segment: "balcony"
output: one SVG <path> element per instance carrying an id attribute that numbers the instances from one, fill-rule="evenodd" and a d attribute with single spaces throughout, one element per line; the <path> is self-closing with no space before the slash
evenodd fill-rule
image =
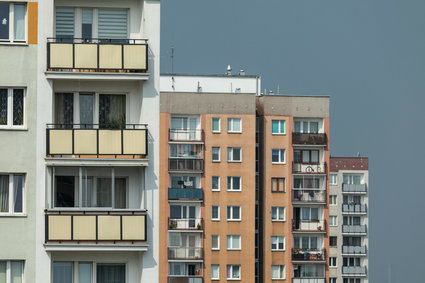
<path id="1" fill-rule="evenodd" d="M 169 217 L 169 230 L 197 230 L 202 231 L 203 227 L 203 223 L 202 218 L 198 218 L 178 219 L 170 219 Z"/>
<path id="2" fill-rule="evenodd" d="M 365 225 L 343 225 L 342 228 L 342 233 L 345 234 L 366 234 L 367 232 L 367 226 Z"/>
<path id="3" fill-rule="evenodd" d="M 292 194 L 292 201 L 294 202 L 307 203 L 325 203 L 326 201 L 326 191 L 324 190 L 303 190 L 293 189 Z"/>
<path id="4" fill-rule="evenodd" d="M 45 216 L 46 220 L 46 232 L 45 236 L 46 248 L 50 245 L 62 246 L 71 245 L 73 246 L 78 245 L 104 246 L 108 244 L 113 248 L 124 245 L 127 247 L 136 246 L 141 244 L 145 244 L 146 240 L 147 219 L 145 210 L 122 210 L 118 211 L 110 210 L 105 211 L 93 210 L 46 210 Z"/>
<path id="5" fill-rule="evenodd" d="M 292 171 L 296 174 L 326 174 L 326 163 L 320 163 L 316 164 L 310 163 L 305 163 L 293 162 Z"/>
<path id="6" fill-rule="evenodd" d="M 317 232 L 326 233 L 326 221 L 324 220 L 305 220 L 293 219 L 292 223 L 292 227 L 294 232 Z"/>
<path id="7" fill-rule="evenodd" d="M 168 281 L 168 283 L 203 283 L 203 279 L 202 275 L 197 276 L 171 276 L 170 274 Z M 201 273 L 202 274 L 202 271 L 198 271 Z"/>
<path id="8" fill-rule="evenodd" d="M 202 159 L 186 158 L 171 158 L 170 156 L 169 161 L 169 172 L 193 172 L 202 173 L 204 169 L 204 160 Z"/>
<path id="9" fill-rule="evenodd" d="M 199 129 L 169 129 L 169 141 L 173 142 L 174 141 L 178 141 L 197 142 L 204 142 L 204 134 L 203 130 Z"/>
<path id="10" fill-rule="evenodd" d="M 343 213 L 356 214 L 363 214 L 367 213 L 367 205 L 365 204 L 343 204 L 342 207 L 342 211 Z"/>
<path id="11" fill-rule="evenodd" d="M 293 278 L 292 281 L 292 283 L 326 283 L 326 279 L 324 278 Z"/>
<path id="12" fill-rule="evenodd" d="M 171 200 L 203 200 L 203 190 L 201 189 L 187 188 L 169 188 L 168 193 L 168 199 Z"/>
<path id="13" fill-rule="evenodd" d="M 326 262 L 326 250 L 324 249 L 311 249 L 293 248 L 292 251 L 292 261 L 302 261 L 311 262 L 309 261 L 318 262 Z"/>
<path id="14" fill-rule="evenodd" d="M 295 133 L 295 131 L 292 135 L 292 144 L 297 145 L 321 145 L 326 146 L 327 144 L 327 137 L 325 133 Z"/>
<path id="15" fill-rule="evenodd" d="M 342 187 L 342 192 L 345 193 L 361 193 L 363 194 L 367 193 L 367 188 L 366 184 L 346 184 L 344 183 Z"/>
<path id="16" fill-rule="evenodd" d="M 343 276 L 366 276 L 367 274 L 367 268 L 362 266 L 343 266 L 342 268 L 342 272 Z"/>
<path id="17" fill-rule="evenodd" d="M 48 38 L 47 49 L 47 73 L 67 73 L 72 75 L 85 74 L 89 76 L 88 79 L 94 75 L 101 73 L 110 77 L 116 75 L 132 75 L 143 74 L 147 80 L 146 73 L 148 69 L 148 49 L 147 40 L 143 39 L 86 39 L 72 38 L 68 39 Z"/>
<path id="18" fill-rule="evenodd" d="M 203 248 L 199 247 L 169 247 L 168 250 L 168 259 L 171 260 L 202 260 L 203 258 Z"/>
<path id="19" fill-rule="evenodd" d="M 115 159 L 119 158 L 138 159 L 142 159 L 146 158 L 148 151 L 148 134 L 147 125 L 143 124 L 128 124 L 121 127 L 103 128 L 98 125 L 75 125 L 49 124 L 47 128 L 47 157 L 90 158 L 110 158 Z"/>
<path id="20" fill-rule="evenodd" d="M 367 251 L 367 250 L 366 246 L 342 246 L 342 254 L 345 255 L 366 255 Z"/>

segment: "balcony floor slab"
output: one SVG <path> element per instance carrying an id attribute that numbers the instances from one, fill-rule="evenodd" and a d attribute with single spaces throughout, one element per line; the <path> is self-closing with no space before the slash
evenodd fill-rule
<path id="1" fill-rule="evenodd" d="M 108 81 L 112 80 L 129 81 L 144 81 L 149 79 L 151 73 L 127 73 L 105 72 L 77 72 L 55 71 L 45 71 L 46 78 L 50 80 L 80 80 L 99 81 L 103 81 L 107 80 Z"/>
<path id="2" fill-rule="evenodd" d="M 126 167 L 131 166 L 140 166 L 144 167 L 148 166 L 149 159 L 122 159 L 116 158 L 118 159 L 88 158 L 45 158 L 46 164 L 48 166 L 95 166 L 99 167 L 122 166 Z"/>
<path id="3" fill-rule="evenodd" d="M 150 245 L 144 244 L 125 245 L 113 244 L 90 244 L 92 245 L 84 244 L 44 244 L 45 250 L 52 252 L 58 251 L 56 252 L 73 251 L 103 251 L 107 252 L 114 251 L 122 251 L 120 252 L 129 251 L 147 251 L 149 246 Z"/>

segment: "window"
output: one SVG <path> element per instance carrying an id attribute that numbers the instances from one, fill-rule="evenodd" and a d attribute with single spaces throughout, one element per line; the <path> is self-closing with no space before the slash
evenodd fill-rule
<path id="1" fill-rule="evenodd" d="M 168 243 L 169 247 L 181 247 L 182 245 L 182 240 L 181 233 L 174 233 L 170 232 L 169 235 L 169 241 Z"/>
<path id="2" fill-rule="evenodd" d="M 272 178 L 271 181 L 271 188 L 272 192 L 285 192 L 285 178 Z"/>
<path id="3" fill-rule="evenodd" d="M 24 265 L 24 261 L 14 260 L 9 261 L 1 260 L 0 261 L 0 282 L 3 283 L 22 283 L 23 281 Z"/>
<path id="4" fill-rule="evenodd" d="M 25 97 L 25 93 L 24 89 L 17 88 L 15 89 L 0 88 L 0 129 L 5 128 L 23 128 L 25 116 L 24 115 L 25 110 L 24 103 Z"/>
<path id="5" fill-rule="evenodd" d="M 329 257 L 329 267 L 337 267 L 337 258 L 335 257 Z"/>
<path id="6" fill-rule="evenodd" d="M 328 225 L 332 226 L 336 226 L 338 225 L 337 220 L 337 216 L 329 216 L 330 224 Z"/>
<path id="7" fill-rule="evenodd" d="M 285 221 L 285 207 L 272 207 L 272 221 Z"/>
<path id="8" fill-rule="evenodd" d="M 293 187 L 297 189 L 303 189 L 324 190 L 324 178 L 320 177 L 304 176 L 301 177 L 295 176 L 294 179 Z"/>
<path id="9" fill-rule="evenodd" d="M 330 278 L 330 283 L 337 283 L 337 278 Z"/>
<path id="10" fill-rule="evenodd" d="M 361 283 L 361 279 L 359 278 L 343 278 L 343 283 Z"/>
<path id="11" fill-rule="evenodd" d="M 241 162 L 242 160 L 242 151 L 240 147 L 228 147 L 228 152 L 227 150 L 228 156 L 228 162 Z"/>
<path id="12" fill-rule="evenodd" d="M 343 225 L 361 225 L 361 217 L 359 216 L 344 216 L 343 219 Z"/>
<path id="13" fill-rule="evenodd" d="M 172 175 L 171 178 L 171 188 L 198 188 L 200 187 L 199 182 L 200 184 L 199 177 L 194 176 L 182 175 L 181 175 Z"/>
<path id="14" fill-rule="evenodd" d="M 218 176 L 212 176 L 212 191 L 220 191 L 220 177 Z"/>
<path id="15" fill-rule="evenodd" d="M 25 204 L 24 199 L 25 192 L 24 188 L 25 184 L 25 179 L 23 174 L 2 174 L 0 177 L 0 215 L 5 214 L 21 214 L 25 213 L 24 204 Z"/>
<path id="16" fill-rule="evenodd" d="M 26 4 L 22 3 L 16 3 L 0 2 L 0 42 L 13 42 L 22 43 L 26 41 Z"/>
<path id="17" fill-rule="evenodd" d="M 305 221 L 314 221 L 319 220 L 319 208 L 307 207 L 302 207 L 301 210 L 301 219 Z"/>
<path id="18" fill-rule="evenodd" d="M 272 134 L 285 134 L 285 120 L 272 120 Z"/>
<path id="19" fill-rule="evenodd" d="M 215 162 L 220 162 L 220 147 L 212 147 L 212 161 Z"/>
<path id="20" fill-rule="evenodd" d="M 362 184 L 363 175 L 361 174 L 344 174 L 343 176 L 343 180 L 344 184 L 353 184 L 358 185 Z"/>
<path id="21" fill-rule="evenodd" d="M 294 163 L 311 164 L 319 164 L 319 158 L 320 154 L 319 150 L 294 150 Z"/>
<path id="22" fill-rule="evenodd" d="M 319 122 L 317 121 L 299 120 L 297 122 L 297 119 L 294 123 L 294 132 L 297 133 L 318 133 L 319 131 Z"/>
<path id="23" fill-rule="evenodd" d="M 271 239 L 271 250 L 274 251 L 281 251 L 285 250 L 285 237 L 283 236 L 272 236 Z"/>
<path id="24" fill-rule="evenodd" d="M 215 133 L 220 133 L 221 131 L 220 122 L 220 118 L 212 118 L 212 132 Z"/>
<path id="25" fill-rule="evenodd" d="M 212 220 L 216 220 L 216 221 L 220 220 L 220 207 L 218 206 L 212 206 Z"/>
<path id="26" fill-rule="evenodd" d="M 337 236 L 330 236 L 329 239 L 329 246 L 332 247 L 337 247 Z"/>
<path id="27" fill-rule="evenodd" d="M 215 264 L 212 264 L 211 267 L 211 279 L 214 280 L 219 280 L 219 265 Z"/>
<path id="28" fill-rule="evenodd" d="M 281 164 L 285 163 L 285 150 L 283 149 L 272 149 L 272 163 L 281 163 Z"/>
<path id="29" fill-rule="evenodd" d="M 240 280 L 241 278 L 240 273 L 240 265 L 227 265 L 227 279 L 230 280 Z"/>
<path id="30" fill-rule="evenodd" d="M 239 235 L 228 235 L 227 238 L 227 250 L 240 250 L 241 248 L 241 236 Z"/>
<path id="31" fill-rule="evenodd" d="M 213 250 L 219 250 L 220 248 L 220 236 L 218 235 L 212 235 L 212 239 L 211 248 Z"/>
<path id="32" fill-rule="evenodd" d="M 203 154 L 202 155 L 203 149 L 203 145 L 197 144 L 170 144 L 170 150 L 169 154 L 170 154 L 169 158 L 187 158 L 198 159 L 202 158 Z"/>
<path id="33" fill-rule="evenodd" d="M 319 240 L 317 236 L 305 236 L 299 237 L 301 236 L 297 236 L 295 237 L 294 238 L 294 248 L 298 249 L 313 250 L 317 250 L 320 244 L 321 247 L 321 239 L 319 244 Z"/>
<path id="34" fill-rule="evenodd" d="M 228 206 L 227 209 L 227 220 L 230 221 L 240 221 L 241 219 L 241 207 L 239 206 Z"/>
<path id="35" fill-rule="evenodd" d="M 332 205 L 337 205 L 337 195 L 330 195 L 329 198 L 329 204 Z"/>
<path id="36" fill-rule="evenodd" d="M 330 185 L 337 185 L 337 174 L 330 174 Z"/>
<path id="37" fill-rule="evenodd" d="M 241 119 L 239 118 L 228 118 L 227 122 L 228 132 L 231 133 L 240 133 L 242 132 L 242 128 Z"/>
<path id="38" fill-rule="evenodd" d="M 344 257 L 343 260 L 343 266 L 360 266 L 361 260 L 361 258 L 359 257 Z"/>
<path id="39" fill-rule="evenodd" d="M 272 280 L 280 280 L 285 279 L 285 265 L 272 265 L 271 272 L 272 272 L 271 277 L 272 275 Z"/>
<path id="40" fill-rule="evenodd" d="M 228 176 L 227 179 L 227 190 L 230 191 L 241 191 L 241 184 L 242 182 L 241 177 L 232 176 Z"/>
<path id="41" fill-rule="evenodd" d="M 111 263 L 104 263 L 82 262 L 53 262 L 53 283 L 69 283 L 76 282 L 73 275 L 78 276 L 78 282 L 83 283 L 92 283 L 93 272 L 96 272 L 96 282 L 109 282 L 112 277 L 114 283 L 126 283 L 126 268 L 125 264 Z"/>

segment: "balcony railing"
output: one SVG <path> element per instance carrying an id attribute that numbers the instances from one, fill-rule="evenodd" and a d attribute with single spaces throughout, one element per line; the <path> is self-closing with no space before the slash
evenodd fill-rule
<path id="1" fill-rule="evenodd" d="M 326 279 L 324 278 L 293 278 L 292 281 L 294 283 L 326 283 Z"/>
<path id="2" fill-rule="evenodd" d="M 169 283 L 203 283 L 202 270 L 197 270 L 195 271 L 200 273 L 200 275 L 192 276 L 186 275 L 188 276 L 180 276 L 182 275 L 177 276 L 169 275 L 168 282 Z"/>
<path id="3" fill-rule="evenodd" d="M 367 233 L 367 226 L 365 225 L 342 225 L 342 233 L 351 234 L 363 234 Z"/>
<path id="4" fill-rule="evenodd" d="M 168 260 L 183 259 L 198 260 L 203 259 L 203 248 L 201 247 L 169 247 L 168 250 Z"/>
<path id="5" fill-rule="evenodd" d="M 366 213 L 367 211 L 367 205 L 365 204 L 343 204 L 342 207 L 342 211 L 345 213 Z"/>
<path id="6" fill-rule="evenodd" d="M 326 202 L 326 191 L 324 190 L 303 190 L 293 189 L 292 194 L 292 198 L 293 202 L 301 202 L 318 203 L 322 203 Z"/>
<path id="7" fill-rule="evenodd" d="M 367 268 L 362 266 L 343 266 L 342 269 L 342 274 L 345 275 L 366 275 L 367 273 Z"/>
<path id="8" fill-rule="evenodd" d="M 189 141 L 194 142 L 198 141 L 200 142 L 204 141 L 204 134 L 203 130 L 199 129 L 169 129 L 169 141 Z"/>
<path id="9" fill-rule="evenodd" d="M 94 124 L 75 124 L 71 125 L 59 124 L 48 124 L 47 129 L 47 156 L 65 156 L 92 158 L 98 158 L 104 156 L 117 158 L 117 156 L 128 156 L 131 158 L 145 158 L 148 152 L 148 134 L 147 125 L 143 124 L 128 124 L 115 128 L 103 128 L 102 125 Z"/>
<path id="10" fill-rule="evenodd" d="M 71 243 L 88 243 L 111 242 L 118 244 L 121 242 L 130 243 L 146 241 L 146 211 L 138 210 L 108 211 L 93 211 L 89 210 L 83 211 L 78 210 L 58 211 L 46 211 L 46 229 L 45 242 L 58 242 L 62 244 Z"/>
<path id="11" fill-rule="evenodd" d="M 168 193 L 168 199 L 171 200 L 182 200 L 186 199 L 191 200 L 203 200 L 203 190 L 201 189 L 187 188 L 169 188 Z"/>
<path id="12" fill-rule="evenodd" d="M 293 248 L 292 251 L 292 260 L 295 261 L 326 261 L 326 250 L 324 249 L 309 249 Z"/>
<path id="13" fill-rule="evenodd" d="M 203 223 L 202 218 L 198 218 L 178 219 L 173 219 L 169 218 L 169 230 L 202 230 L 203 228 Z"/>
<path id="14" fill-rule="evenodd" d="M 365 193 L 367 192 L 367 188 L 366 184 L 346 184 L 344 183 L 342 187 L 342 191 L 344 192 L 357 193 Z"/>
<path id="15" fill-rule="evenodd" d="M 106 72 L 145 73 L 148 69 L 148 49 L 147 40 L 143 39 L 93 39 L 65 38 L 61 39 L 57 38 L 48 38 L 47 49 L 47 71 L 87 72 Z"/>
<path id="16" fill-rule="evenodd" d="M 366 246 L 342 246 L 342 254 L 357 255 L 361 254 L 365 254 L 367 253 L 367 249 Z"/>
<path id="17" fill-rule="evenodd" d="M 293 231 L 304 232 L 326 232 L 326 221 L 324 220 L 305 220 L 293 219 L 292 223 Z"/>
<path id="18" fill-rule="evenodd" d="M 326 172 L 326 163 L 312 164 L 314 163 L 307 163 L 293 162 L 293 164 L 292 169 L 293 173 L 314 174 L 325 174 Z"/>
<path id="19" fill-rule="evenodd" d="M 292 135 L 292 143 L 296 145 L 326 145 L 327 143 L 327 137 L 325 133 L 295 133 L 295 131 Z"/>
<path id="20" fill-rule="evenodd" d="M 194 171 L 198 172 L 202 172 L 204 169 L 204 161 L 203 159 L 183 158 L 169 158 L 169 171 L 172 172 L 172 171 L 181 172 L 187 171 L 192 172 Z"/>

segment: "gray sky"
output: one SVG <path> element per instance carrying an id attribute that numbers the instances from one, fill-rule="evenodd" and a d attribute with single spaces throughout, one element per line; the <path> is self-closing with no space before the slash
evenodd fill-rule
<path id="1" fill-rule="evenodd" d="M 393 283 L 424 283 L 425 218 L 421 216 L 425 206 L 425 183 L 422 175 L 425 168 L 425 132 L 423 127 L 425 120 L 425 0 L 203 0 L 162 0 L 161 72 L 171 72 L 170 49 L 173 45 L 175 49 L 175 73 L 224 73 L 227 65 L 231 64 L 235 72 L 243 68 L 248 73 L 262 76 L 263 88 L 276 90 L 278 85 L 283 94 L 322 95 L 331 95 L 331 150 L 333 156 L 353 156 L 358 152 L 370 158 L 370 208 L 369 246 L 370 258 L 369 274 L 371 283 L 388 283 L 389 264 L 392 265 Z"/>

